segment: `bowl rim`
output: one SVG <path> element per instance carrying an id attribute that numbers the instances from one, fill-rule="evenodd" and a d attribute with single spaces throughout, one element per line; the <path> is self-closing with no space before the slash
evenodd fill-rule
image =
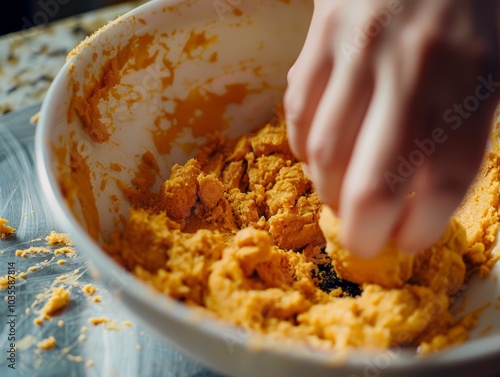
<path id="1" fill-rule="evenodd" d="M 73 55 L 67 60 L 52 82 L 42 102 L 34 140 L 35 162 L 38 179 L 44 195 L 60 226 L 68 232 L 82 251 L 87 260 L 110 271 L 121 271 L 120 276 L 114 276 L 120 287 L 125 290 L 141 303 L 145 309 L 150 308 L 177 321 L 187 324 L 192 323 L 193 308 L 155 290 L 148 284 L 137 278 L 114 261 L 87 233 L 79 224 L 74 215 L 64 203 L 57 180 L 51 166 L 50 137 L 51 131 L 54 126 L 50 119 L 51 114 L 57 112 L 58 102 L 53 100 L 63 95 L 69 86 L 62 85 L 66 82 L 70 65 L 74 63 L 77 56 Z M 435 368 L 444 367 L 452 363 L 478 363 L 491 357 L 500 355 L 500 334 L 480 339 L 468 340 L 457 348 L 452 347 L 418 359 L 413 352 L 408 352 L 405 357 L 399 357 L 385 370 L 412 368 L 424 366 Z M 332 353 L 340 352 L 336 350 L 316 350 L 312 353 L 303 354 L 298 347 L 287 352 L 285 356 L 282 350 L 265 346 L 256 351 L 248 340 L 242 339 L 238 344 L 249 353 L 265 352 L 282 359 L 281 357 L 292 357 L 296 360 L 328 366 L 333 371 L 345 368 L 361 368 L 366 365 L 366 360 L 373 360 L 379 352 L 389 351 L 383 349 L 366 354 L 362 348 L 352 353 L 338 365 L 331 364 Z M 91 44 L 99 34 L 128 18 L 144 13 L 149 13 L 161 8 L 181 4 L 185 0 L 153 0 L 142 4 L 111 21 L 81 42 L 80 52 L 84 52 L 88 46 L 82 44 Z M 197 323 L 199 330 L 212 337 L 220 338 L 223 333 L 236 329 L 236 326 L 208 317 L 204 318 Z M 110 278 L 101 273 L 102 269 L 98 268 L 99 278 L 106 282 Z M 132 279 L 135 284 L 127 284 L 127 279 Z"/>

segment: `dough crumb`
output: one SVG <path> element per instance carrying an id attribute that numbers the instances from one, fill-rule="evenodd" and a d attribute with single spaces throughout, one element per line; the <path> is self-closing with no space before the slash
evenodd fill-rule
<path id="1" fill-rule="evenodd" d="M 47 248 L 43 247 L 29 247 L 29 248 L 22 250 L 16 250 L 15 255 L 19 257 L 26 258 L 28 257 L 28 255 L 38 254 L 51 253 L 51 252 L 52 251 Z"/>
<path id="2" fill-rule="evenodd" d="M 0 277 L 0 290 L 5 290 L 8 286 L 9 281 L 9 277 L 15 280 L 15 275 L 14 277 L 11 275 L 5 275 Z"/>
<path id="3" fill-rule="evenodd" d="M 43 318 L 49 318 L 63 310 L 69 304 L 70 298 L 70 294 L 69 290 L 68 290 L 61 286 L 62 287 L 53 287 L 51 295 L 48 300 L 42 308 L 41 311 Z"/>
<path id="4" fill-rule="evenodd" d="M 39 118 L 40 116 L 40 112 L 38 112 L 32 116 L 29 121 L 31 123 L 29 124 L 34 124 L 38 123 Z"/>
<path id="5" fill-rule="evenodd" d="M 113 320 L 111 320 L 105 323 L 105 329 L 107 330 L 120 331 L 121 329 L 117 321 Z"/>
<path id="6" fill-rule="evenodd" d="M 67 354 L 66 357 L 68 360 L 77 363 L 82 363 L 83 361 L 83 357 L 79 356 L 71 355 L 72 354 Z"/>
<path id="7" fill-rule="evenodd" d="M 97 290 L 92 284 L 88 284 L 82 287 L 82 292 L 86 293 L 87 295 L 92 296 Z"/>
<path id="8" fill-rule="evenodd" d="M 90 317 L 88 321 L 89 323 L 95 326 L 102 324 L 108 323 L 110 320 L 109 318 L 105 317 Z"/>
<path id="9" fill-rule="evenodd" d="M 52 232 L 45 238 L 45 241 L 50 245 L 60 245 L 73 246 L 73 243 L 70 238 L 68 234 L 64 233 L 59 233 L 54 231 L 50 231 Z"/>
<path id="10" fill-rule="evenodd" d="M 75 250 L 69 247 L 62 247 L 60 248 L 59 248 L 54 251 L 54 255 L 57 256 L 62 254 L 66 254 L 67 255 L 72 256 L 77 253 L 75 251 Z"/>
<path id="11" fill-rule="evenodd" d="M 7 225 L 8 221 L 2 218 L 0 218 L 0 239 L 6 239 L 15 233 L 15 228 L 12 227 Z"/>
<path id="12" fill-rule="evenodd" d="M 52 349 L 56 347 L 56 340 L 53 335 L 37 343 L 37 347 L 42 350 L 48 350 Z"/>

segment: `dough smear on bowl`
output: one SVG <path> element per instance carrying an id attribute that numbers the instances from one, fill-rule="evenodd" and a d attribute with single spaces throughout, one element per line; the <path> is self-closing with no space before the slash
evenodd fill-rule
<path id="1" fill-rule="evenodd" d="M 196 156 L 182 165 L 175 165 L 157 193 L 153 192 L 138 179 L 125 193 L 133 205 L 123 227 L 115 231 L 105 248 L 110 255 L 140 278 L 172 298 L 204 310 L 222 321 L 249 329 L 269 338 L 302 343 L 319 349 L 382 348 L 409 346 L 422 353 L 437 350 L 465 341 L 479 314 L 475 311 L 457 320 L 452 317 L 449 308 L 457 294 L 464 289 L 471 274 L 478 271 L 485 276 L 494 262 L 492 250 L 498 227 L 498 186 L 500 179 L 498 154 L 492 150 L 486 157 L 481 172 L 467 199 L 451 220 L 448 229 L 437 244 L 413 258 L 402 255 L 390 245 L 369 266 L 343 249 L 337 240 L 338 220 L 322 204 L 298 162 L 289 149 L 283 117 L 276 117 L 258 131 L 233 141 L 216 134 L 201 148 Z"/>

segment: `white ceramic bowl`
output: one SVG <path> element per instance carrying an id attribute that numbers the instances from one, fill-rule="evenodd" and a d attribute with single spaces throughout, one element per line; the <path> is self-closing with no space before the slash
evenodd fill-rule
<path id="1" fill-rule="evenodd" d="M 159 0 L 149 2 L 113 21 L 82 43 L 55 79 L 43 103 L 37 128 L 35 145 L 39 176 L 45 193 L 61 225 L 71 236 L 105 284 L 114 289 L 126 306 L 157 331 L 191 356 L 217 371 L 234 376 L 342 376 L 481 375 L 500 370 L 500 321 L 495 301 L 484 313 L 469 343 L 426 357 L 418 357 L 401 350 L 345 355 L 267 343 L 255 349 L 252 335 L 196 314 L 193 310 L 153 290 L 118 266 L 100 247 L 102 240 L 107 239 L 120 216 L 128 214 L 128 204 L 117 184 L 117 180 L 129 185 L 143 153 L 148 150 L 154 154 L 164 173 L 175 163 L 183 162 L 193 154 L 192 141 L 199 145 L 211 129 L 200 124 L 226 124 L 225 134 L 237 136 L 266 121 L 272 114 L 274 106 L 280 102 L 286 85 L 286 74 L 302 47 L 312 13 L 312 0 Z M 103 123 L 111 130 L 108 142 L 95 142 L 83 131 L 82 120 L 73 114 L 74 93 L 81 95 L 85 87 L 102 79 L 106 62 L 119 54 L 124 65 L 120 83 L 99 104 Z M 473 281 L 466 294 L 468 311 L 500 296 L 500 288 L 495 279 L 498 267 L 490 279 Z M 85 160 L 93 188 L 91 193 L 78 181 L 64 197 L 59 182 L 75 166 L 69 152 L 74 146 Z M 79 205 L 87 199 L 97 202 L 95 215 Z M 176 126 L 174 118 L 181 119 L 188 127 Z M 494 326 L 486 335 L 479 331 L 489 325 Z M 111 163 L 117 163 L 126 169 L 110 169 Z M 165 130 L 169 129 L 179 131 L 170 137 Z"/>

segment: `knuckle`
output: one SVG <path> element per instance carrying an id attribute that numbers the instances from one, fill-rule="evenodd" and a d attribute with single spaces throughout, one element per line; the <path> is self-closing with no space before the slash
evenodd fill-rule
<path id="1" fill-rule="evenodd" d="M 324 171 L 333 172 L 331 171 L 341 169 L 347 165 L 349 156 L 345 148 L 342 147 L 342 144 L 334 135 L 330 134 L 327 138 L 323 137 L 310 137 L 307 142 L 306 147 L 308 158 L 312 161 L 314 161 L 317 166 Z"/>
<path id="2" fill-rule="evenodd" d="M 444 34 L 438 26 L 432 24 L 418 27 L 414 26 L 407 27 L 402 33 L 401 37 L 403 46 L 410 48 L 416 52 L 422 59 L 426 59 L 431 55 L 439 51 L 443 46 L 445 42 Z"/>

